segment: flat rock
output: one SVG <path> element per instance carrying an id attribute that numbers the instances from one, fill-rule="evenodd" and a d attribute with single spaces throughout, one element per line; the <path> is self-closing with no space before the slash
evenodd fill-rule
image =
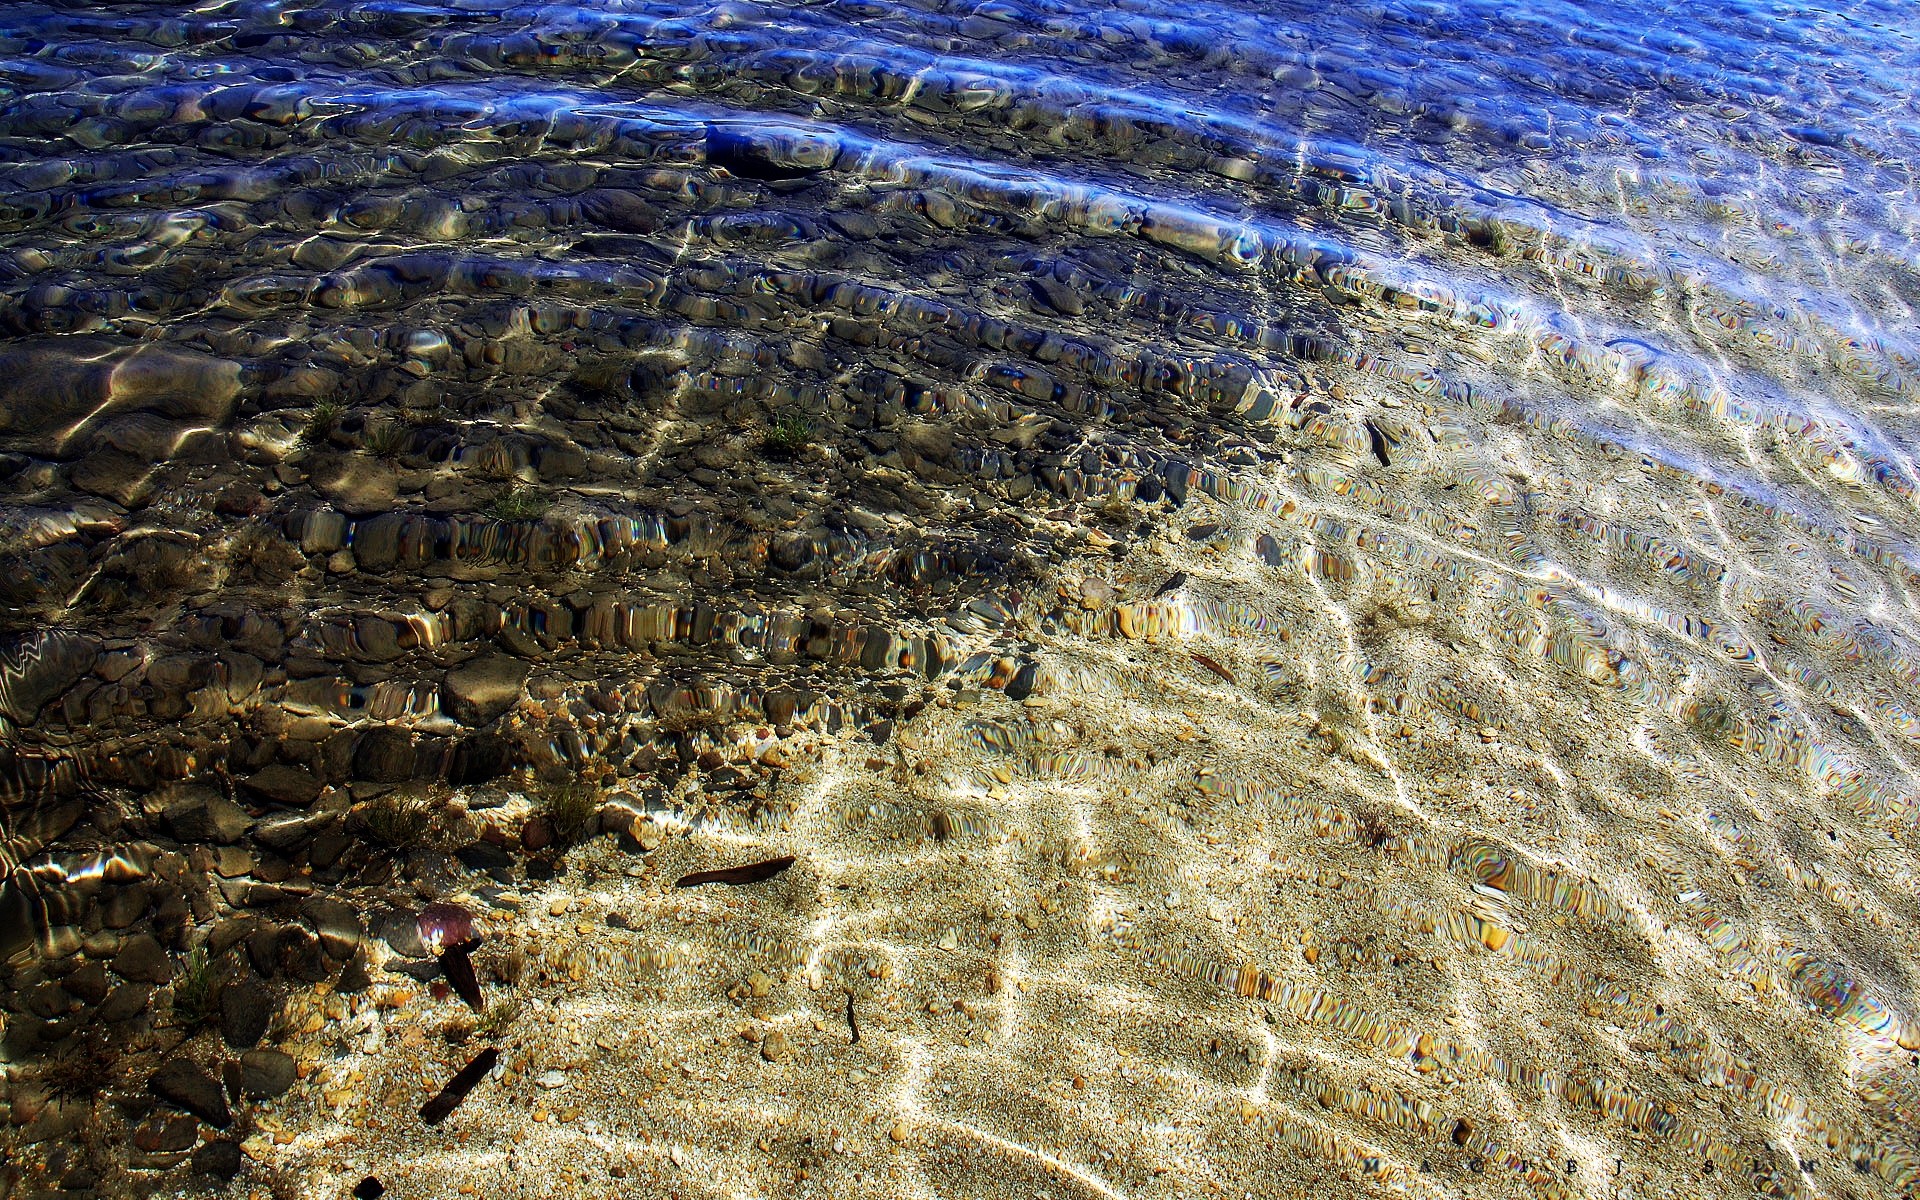
<path id="1" fill-rule="evenodd" d="M 174 1153 L 191 1149 L 198 1140 L 198 1123 L 190 1117 L 169 1117 L 156 1115 L 136 1129 L 132 1140 L 137 1149 L 150 1153 Z"/>
<path id="2" fill-rule="evenodd" d="M 666 222 L 660 210 L 640 193 L 623 189 L 602 189 L 585 193 L 581 198 L 581 208 L 590 219 L 608 228 L 629 233 L 652 233 Z"/>
<path id="3" fill-rule="evenodd" d="M 130 1020 L 146 1012 L 151 999 L 152 985 L 145 983 L 126 983 L 115 988 L 110 992 L 98 1011 L 98 1018 L 105 1022 L 114 1023 Z"/>
<path id="4" fill-rule="evenodd" d="M 284 764 L 273 764 L 246 778 L 242 784 L 248 791 L 266 800 L 291 808 L 305 808 L 318 797 L 322 784 L 311 773 L 300 767 Z"/>
<path id="5" fill-rule="evenodd" d="M 52 630 L 0 644 L 0 712 L 22 725 L 31 724 L 47 702 L 62 693 L 91 669 L 100 650 L 100 643 L 91 637 L 63 630 Z"/>
<path id="6" fill-rule="evenodd" d="M 251 1099 L 270 1099 L 280 1096 L 291 1088 L 296 1078 L 295 1060 L 283 1052 L 272 1049 L 255 1049 L 242 1054 L 240 1061 L 242 1093 Z"/>
<path id="7" fill-rule="evenodd" d="M 150 1079 L 149 1088 L 156 1096 L 200 1118 L 216 1128 L 224 1129 L 233 1122 L 224 1091 L 213 1076 L 196 1064 L 184 1058 L 175 1058 L 164 1064 Z"/>
<path id="8" fill-rule="evenodd" d="M 358 948 L 364 935 L 364 925 L 359 915 L 352 906 L 342 901 L 323 897 L 315 897 L 304 902 L 300 908 L 300 914 L 312 927 L 328 957 L 342 962 L 351 956 Z"/>
<path id="9" fill-rule="evenodd" d="M 253 819 L 242 807 L 211 789 L 195 787 L 179 790 L 177 797 L 163 812 L 164 819 L 172 835 L 181 842 L 230 844 L 240 839 L 253 824 Z"/>
<path id="10" fill-rule="evenodd" d="M 0 352 L 0 435 L 27 452 L 65 457 L 89 443 L 98 425 L 124 413 L 145 412 L 204 425 L 223 425 L 230 419 L 242 390 L 240 364 L 192 351 L 152 344 L 130 346 L 99 337 L 41 338 Z"/>
<path id="11" fill-rule="evenodd" d="M 531 667 L 526 662 L 505 655 L 491 655 L 464 664 L 448 672 L 443 689 L 446 711 L 457 720 L 476 726 L 488 724 L 510 709 L 521 697 Z"/>
<path id="12" fill-rule="evenodd" d="M 372 516 L 393 510 L 398 498 L 399 474 L 391 464 L 355 455 L 345 455 L 322 461 L 314 466 L 310 479 L 314 487 L 337 509 L 351 516 Z"/>
<path id="13" fill-rule="evenodd" d="M 153 463 L 114 449 L 101 449 L 89 454 L 74 465 L 68 478 L 76 490 L 107 499 L 128 509 L 144 507 L 153 497 L 156 471 Z"/>

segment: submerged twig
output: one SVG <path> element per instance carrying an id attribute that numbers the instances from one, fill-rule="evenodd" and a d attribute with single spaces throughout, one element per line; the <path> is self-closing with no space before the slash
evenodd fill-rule
<path id="1" fill-rule="evenodd" d="M 490 1047 L 481 1052 L 454 1076 L 435 1097 L 422 1106 L 420 1113 L 422 1120 L 429 1126 L 437 1125 L 453 1112 L 478 1083 L 491 1071 L 498 1059 L 498 1049 Z"/>
<path id="2" fill-rule="evenodd" d="M 796 860 L 794 856 L 784 856 L 762 862 L 727 868 L 692 873 L 677 880 L 675 887 L 686 888 L 712 883 L 720 883 L 738 886 L 763 881 L 786 871 Z"/>
<path id="3" fill-rule="evenodd" d="M 447 948 L 440 958 L 443 971 L 454 991 L 476 1012 L 484 1012 L 485 1004 L 471 959 L 471 952 L 479 946 L 481 940 L 476 937 Z"/>

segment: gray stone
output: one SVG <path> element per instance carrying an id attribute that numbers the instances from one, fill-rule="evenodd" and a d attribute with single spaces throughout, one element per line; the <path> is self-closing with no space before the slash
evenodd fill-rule
<path id="1" fill-rule="evenodd" d="M 295 1061 L 288 1054 L 272 1049 L 259 1049 L 246 1052 L 241 1056 L 240 1063 L 243 1095 L 253 1099 L 270 1099 L 282 1095 L 292 1087 L 296 1077 Z"/>
<path id="2" fill-rule="evenodd" d="M 457 720 L 476 726 L 488 724 L 502 715 L 520 699 L 530 670 L 529 663 L 503 655 L 490 655 L 464 664 L 451 670 L 446 677 L 443 692 L 446 711 Z"/>
<path id="3" fill-rule="evenodd" d="M 176 1058 L 167 1062 L 150 1079 L 149 1088 L 156 1096 L 200 1118 L 216 1128 L 224 1129 L 233 1122 L 222 1087 L 210 1074 L 196 1064 L 184 1058 Z"/>

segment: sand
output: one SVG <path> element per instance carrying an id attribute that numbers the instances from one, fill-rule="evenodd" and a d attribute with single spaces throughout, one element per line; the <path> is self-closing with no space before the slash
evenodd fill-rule
<path id="1" fill-rule="evenodd" d="M 458 1000 L 378 969 L 368 992 L 287 1010 L 306 1083 L 261 1117 L 245 1149 L 262 1176 L 290 1195 L 339 1195 L 367 1175 L 401 1196 L 1300 1196 L 1873 1194 L 1912 1186 L 1913 1159 L 1896 1124 L 1911 1098 L 1920 1030 L 1803 940 L 1813 927 L 1864 960 L 1913 961 L 1907 859 L 1882 822 L 1792 790 L 1737 746 L 1739 726 L 1661 710 L 1589 659 L 1584 677 L 1543 653 L 1469 633 L 1472 616 L 1368 568 L 1343 580 L 1312 547 L 1281 556 L 1259 539 L 1300 533 L 1300 515 L 1199 497 L 1174 528 L 1118 563 L 1088 557 L 1025 600 L 1023 652 L 1038 664 L 1031 696 L 1013 701 L 991 656 L 881 744 L 800 732 L 776 746 L 790 767 L 764 812 L 661 804 L 635 829 L 653 849 L 603 836 L 571 852 L 558 879 L 458 895 L 483 916 L 482 979 L 497 1010 L 480 1031 Z M 502 1063 L 438 1129 L 424 1129 L 415 1110 L 486 1046 Z M 684 873 L 793 854 L 791 870 L 749 886 L 673 887 Z M 515 828 L 526 799 L 468 816 Z M 741 730 L 743 752 L 766 753 L 765 730 Z M 1811 858 L 1775 858 L 1772 839 Z"/>

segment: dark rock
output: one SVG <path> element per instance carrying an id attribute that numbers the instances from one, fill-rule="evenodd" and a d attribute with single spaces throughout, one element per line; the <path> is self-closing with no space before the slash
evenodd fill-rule
<path id="1" fill-rule="evenodd" d="M 111 987 L 111 981 L 104 966 L 97 962 L 88 961 L 62 979 L 62 984 L 69 993 L 82 1002 L 89 1005 L 97 1005 L 105 999 Z"/>
<path id="2" fill-rule="evenodd" d="M 42 707 L 85 675 L 92 667 L 101 646 L 95 639 L 64 630 L 51 630 L 0 644 L 0 712 L 22 725 L 33 723 Z"/>
<path id="3" fill-rule="evenodd" d="M 223 425 L 231 416 L 241 390 L 240 364 L 149 342 L 130 347 L 91 337 L 39 338 L 0 352 L 0 429 L 14 447 L 64 458 L 88 442 L 97 424 L 112 416 L 139 411 L 209 425 Z"/>
<path id="4" fill-rule="evenodd" d="M 54 1100 L 45 1106 L 38 1115 L 19 1135 L 20 1141 L 30 1144 L 53 1141 L 71 1142 L 84 1126 L 92 1108 L 89 1102 L 77 1099 Z"/>
<path id="5" fill-rule="evenodd" d="M 334 866 L 353 845 L 353 839 L 341 829 L 336 828 L 323 831 L 316 836 L 308 849 L 309 862 L 317 870 L 325 870 Z"/>
<path id="6" fill-rule="evenodd" d="M 147 934 L 137 934 L 127 940 L 111 962 L 112 971 L 126 979 L 157 984 L 166 983 L 172 976 L 172 967 L 165 952 L 155 938 Z"/>
<path id="7" fill-rule="evenodd" d="M 47 1020 L 65 1015 L 74 1007 L 74 997 L 57 982 L 50 980 L 45 980 L 25 990 L 18 1001 L 30 1012 Z"/>
<path id="8" fill-rule="evenodd" d="M 582 211 L 589 219 L 602 226 L 622 232 L 644 234 L 653 232 L 660 228 L 664 220 L 659 209 L 638 192 L 620 189 L 601 189 L 584 194 L 580 199 Z"/>
<path id="9" fill-rule="evenodd" d="M 312 933 L 300 926 L 287 926 L 280 933 L 276 950 L 280 967 L 287 976 L 303 982 L 316 983 L 330 979 L 334 966 L 328 961 L 320 940 Z"/>
<path id="10" fill-rule="evenodd" d="M 163 817 L 171 833 L 179 841 L 191 843 L 217 842 L 225 844 L 237 841 L 252 826 L 253 820 L 244 809 L 209 788 L 195 787 L 175 790 L 172 802 L 164 810 Z"/>
<path id="11" fill-rule="evenodd" d="M 1176 506 L 1185 505 L 1188 489 L 1189 467 L 1184 461 L 1170 460 L 1164 467 L 1164 489 L 1169 500 Z"/>
<path id="12" fill-rule="evenodd" d="M 136 885 L 109 889 L 98 906 L 101 922 L 106 928 L 117 930 L 129 928 L 148 912 L 149 898 L 146 888 Z"/>
<path id="13" fill-rule="evenodd" d="M 322 784 L 302 767 L 276 763 L 243 780 L 243 785 L 247 790 L 262 798 L 285 807 L 305 809 L 318 797 Z"/>
<path id="14" fill-rule="evenodd" d="M 209 955 L 217 957 L 252 934 L 258 926 L 258 919 L 250 917 L 237 917 L 223 920 L 214 925 L 207 935 L 206 946 Z"/>
<path id="15" fill-rule="evenodd" d="M 273 979 L 279 970 L 278 947 L 281 927 L 276 924 L 257 928 L 246 940 L 248 958 L 257 974 L 266 979 Z"/>
<path id="16" fill-rule="evenodd" d="M 98 1018 L 110 1024 L 130 1020 L 146 1012 L 151 998 L 152 985 L 144 983 L 129 983 L 118 986 L 110 993 L 98 1011 Z"/>
<path id="17" fill-rule="evenodd" d="M 255 978 L 249 976 L 228 984 L 219 993 L 220 1025 L 223 1037 L 229 1046 L 243 1050 L 256 1046 L 267 1030 L 276 1005 L 272 994 L 266 986 Z"/>
<path id="18" fill-rule="evenodd" d="M 375 924 L 380 936 L 396 954 L 410 958 L 418 958 L 428 953 L 420 937 L 415 913 L 409 912 L 391 912 L 377 918 Z"/>
<path id="19" fill-rule="evenodd" d="M 365 952 L 363 950 L 355 953 L 342 970 L 335 984 L 336 991 L 345 994 L 355 994 L 363 991 L 372 984 L 371 977 L 367 965 Z"/>
<path id="20" fill-rule="evenodd" d="M 1029 663 L 1022 665 L 1005 687 L 1005 694 L 1010 701 L 1023 701 L 1033 694 L 1038 677 L 1036 664 Z"/>
<path id="21" fill-rule="evenodd" d="M 554 844 L 554 834 L 551 826 L 543 817 L 535 817 L 526 821 L 522 827 L 520 840 L 522 848 L 529 853 L 537 853 Z"/>
<path id="22" fill-rule="evenodd" d="M 342 901 L 325 898 L 313 898 L 301 904 L 300 913 L 312 926 L 326 954 L 337 961 L 343 961 L 352 956 L 359 946 L 364 935 L 364 926 L 359 916 L 351 906 Z"/>
<path id="23" fill-rule="evenodd" d="M 512 748 L 504 739 L 492 734 L 482 734 L 463 739 L 456 744 L 451 753 L 447 773 L 448 782 L 456 786 L 467 786 L 489 782 L 506 773 L 513 764 Z"/>
<path id="24" fill-rule="evenodd" d="M 151 1153 L 168 1153 L 189 1150 L 197 1143 L 198 1123 L 192 1117 L 156 1115 L 137 1127 L 132 1138 L 133 1144 L 140 1150 Z"/>
<path id="25" fill-rule="evenodd" d="M 354 747 L 352 766 L 354 777 L 372 782 L 393 783 L 404 782 L 412 777 L 414 769 L 414 750 L 410 735 L 405 730 L 383 727 L 373 729 L 361 735 Z"/>
<path id="26" fill-rule="evenodd" d="M 222 1089 L 216 1080 L 198 1065 L 184 1058 L 176 1058 L 167 1062 L 150 1079 L 149 1088 L 158 1097 L 200 1118 L 216 1128 L 224 1129 L 232 1123 L 232 1116 Z"/>
<path id="27" fill-rule="evenodd" d="M 296 1078 L 295 1061 L 288 1055 L 275 1049 L 258 1049 L 245 1052 L 240 1060 L 242 1094 L 251 1099 L 270 1099 L 280 1096 L 291 1088 Z"/>
<path id="28" fill-rule="evenodd" d="M 838 141 L 834 138 L 805 133 L 797 129 L 760 126 L 738 126 L 716 123 L 707 127 L 707 161 L 715 166 L 723 167 L 737 177 L 767 181 L 805 177 L 831 167 L 838 150 Z"/>
<path id="29" fill-rule="evenodd" d="M 442 689 L 447 713 L 467 725 L 479 726 L 490 723 L 511 708 L 522 696 L 531 665 L 523 661 L 503 655 L 490 655 L 459 666 L 448 672 Z"/>
<path id="30" fill-rule="evenodd" d="M 291 854 L 307 844 L 323 829 L 338 821 L 334 813 L 311 814 L 283 813 L 271 816 L 260 822 L 253 831 L 253 838 L 257 843 L 284 854 Z M 266 882 L 281 882 L 281 880 L 262 880 Z M 255 877 L 261 877 L 257 869 Z"/>
<path id="31" fill-rule="evenodd" d="M 156 483 L 153 464 L 118 450 L 103 448 L 90 453 L 74 464 L 68 477 L 75 490 L 108 499 L 128 509 L 144 507 L 152 498 Z"/>
<path id="32" fill-rule="evenodd" d="M 205 1144 L 192 1155 L 191 1168 L 196 1174 L 212 1176 L 224 1180 L 231 1180 L 240 1172 L 243 1159 L 241 1147 L 236 1140 L 217 1140 Z"/>
<path id="33" fill-rule="evenodd" d="M 463 847 L 455 852 L 456 858 L 470 870 L 488 872 L 505 869 L 510 870 L 515 860 L 512 854 L 500 847 L 480 840 Z"/>
<path id="34" fill-rule="evenodd" d="M 369 1176 L 364 1178 L 356 1186 L 352 1194 L 355 1200 L 380 1200 L 386 1191 L 385 1186 L 375 1177 Z"/>

